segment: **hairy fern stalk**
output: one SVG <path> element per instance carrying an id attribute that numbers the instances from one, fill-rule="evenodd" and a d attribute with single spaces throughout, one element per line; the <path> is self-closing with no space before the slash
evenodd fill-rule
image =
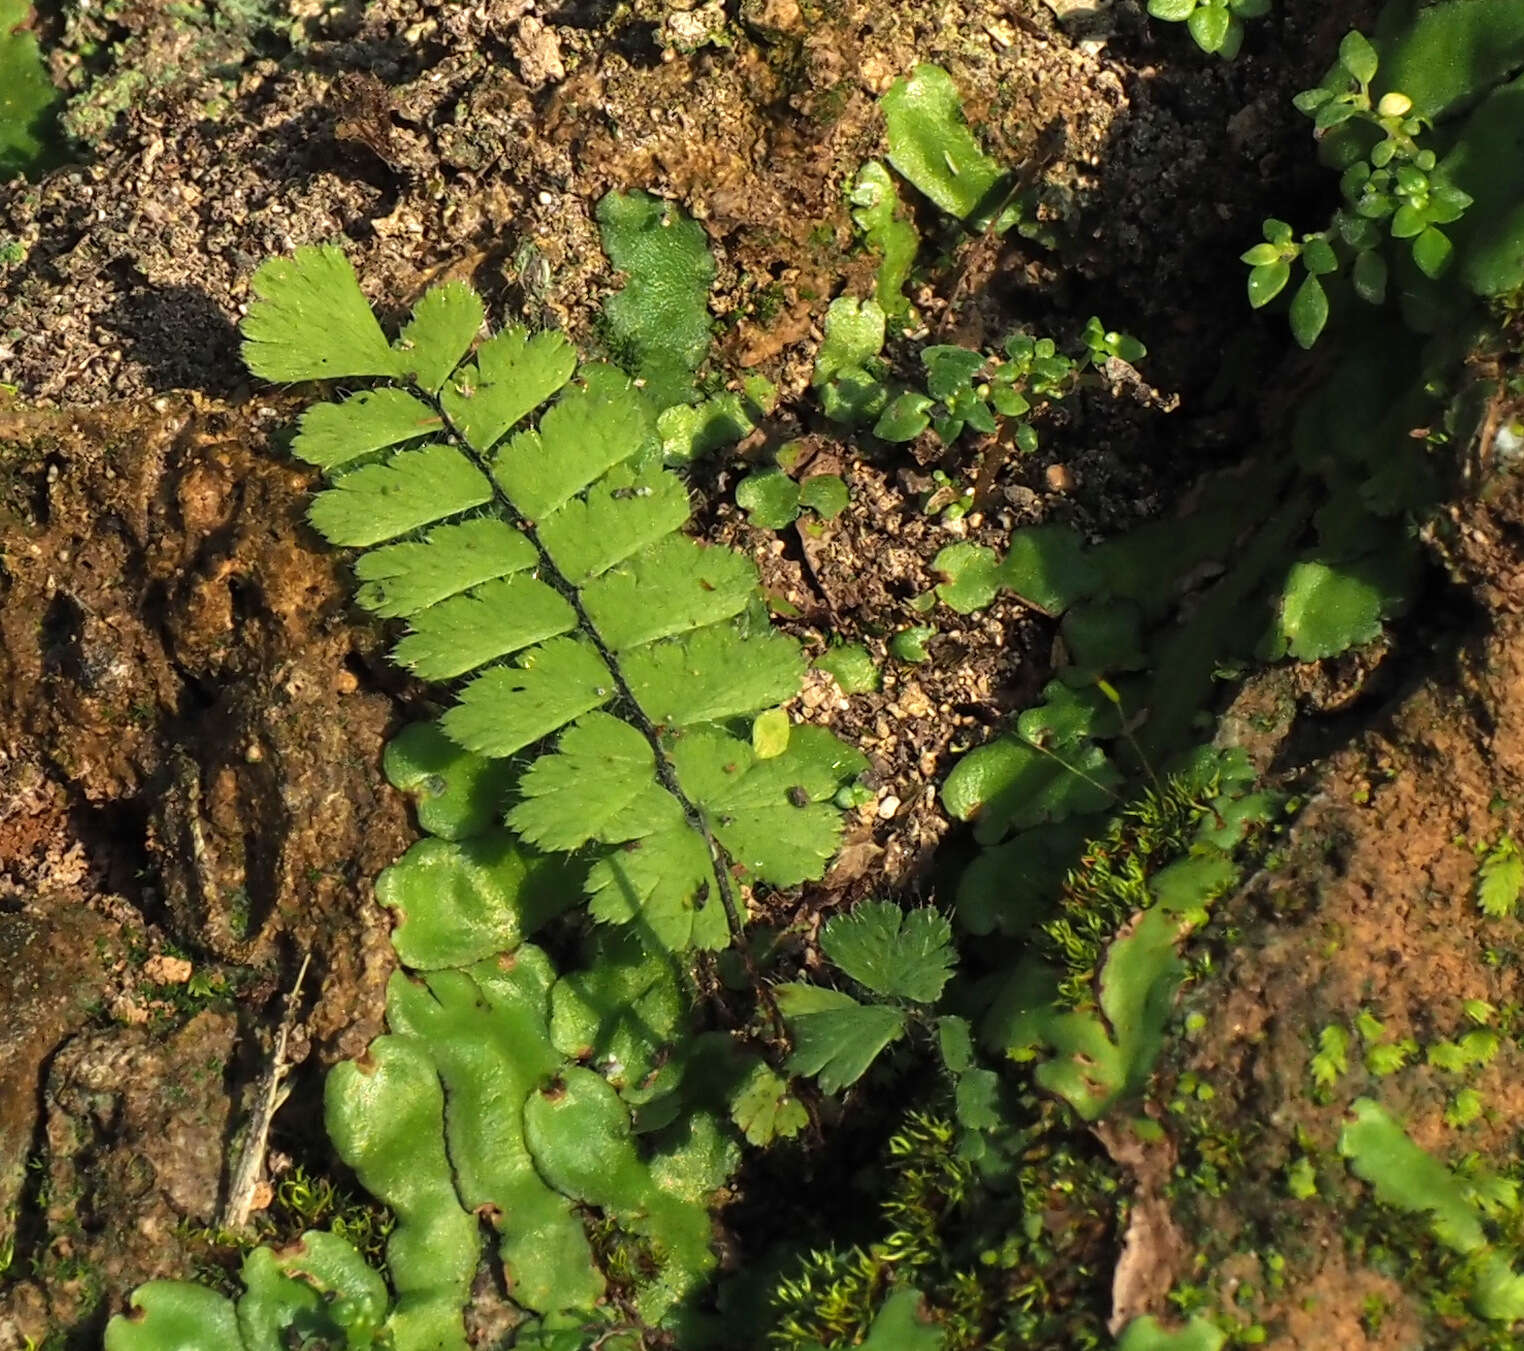
<path id="1" fill-rule="evenodd" d="M 586 887 L 595 919 L 636 926 L 659 948 L 721 947 L 741 929 L 731 882 L 749 878 L 785 887 L 819 875 L 838 843 L 839 815 L 832 805 L 847 750 L 821 729 L 795 728 L 784 753 L 760 759 L 746 734 L 752 716 L 794 695 L 804 666 L 797 643 L 770 630 L 752 561 L 682 534 L 690 513 L 685 485 L 662 465 L 654 409 L 626 375 L 604 364 L 582 365 L 562 335 L 509 328 L 476 345 L 485 318 L 481 298 L 460 282 L 428 291 L 395 341 L 388 342 L 341 251 L 328 245 L 264 264 L 253 279 L 257 298 L 244 322 L 246 364 L 272 382 L 369 379 L 370 386 L 307 410 L 291 449 L 323 472 L 329 486 L 312 501 L 310 520 L 327 541 L 356 550 L 357 602 L 377 615 L 408 623 L 392 655 L 407 670 L 456 692 L 440 726 L 457 745 L 489 758 L 524 757 L 507 823 L 524 840 L 547 851 L 593 851 Z"/>

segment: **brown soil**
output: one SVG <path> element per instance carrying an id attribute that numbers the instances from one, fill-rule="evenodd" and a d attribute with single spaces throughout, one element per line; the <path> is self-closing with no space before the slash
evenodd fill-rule
<path id="1" fill-rule="evenodd" d="M 1453 581 L 1484 608 L 1486 630 L 1469 639 L 1438 637 L 1436 650 L 1416 667 L 1424 683 L 1362 717 L 1357 731 L 1308 781 L 1309 803 L 1272 859 L 1221 919 L 1222 965 L 1188 995 L 1186 1008 L 1205 1020 L 1155 1090 L 1162 1104 L 1187 1072 L 1210 1086 L 1210 1100 L 1187 1107 L 1177 1123 L 1188 1143 L 1182 1176 L 1231 1154 L 1231 1187 L 1215 1201 L 1194 1195 L 1180 1209 L 1209 1268 L 1193 1277 L 1212 1286 L 1217 1300 L 1271 1329 L 1270 1347 L 1410 1348 L 1427 1344 L 1415 1293 L 1359 1259 L 1358 1247 L 1403 1221 L 1392 1211 L 1355 1222 L 1362 1191 L 1338 1163 L 1338 1139 L 1348 1105 L 1360 1095 L 1377 1098 L 1419 1145 L 1453 1166 L 1470 1156 L 1505 1175 L 1515 1173 L 1519 1115 L 1524 1109 L 1524 1063 L 1516 1039 L 1524 982 L 1516 957 L 1524 929 L 1518 916 L 1487 919 L 1477 901 L 1479 850 L 1524 829 L 1524 588 L 1517 544 L 1524 490 L 1511 478 L 1491 481 L 1487 499 L 1456 504 L 1434 534 Z M 1504 1037 L 1492 1063 L 1461 1075 L 1425 1063 L 1423 1049 L 1474 1029 L 1461 1005 L 1468 1000 L 1486 1000 Z M 1314 1093 L 1310 1064 L 1322 1030 L 1332 1025 L 1351 1031 L 1348 1070 L 1326 1094 Z M 1384 1026 L 1379 1042 L 1416 1041 L 1413 1063 L 1385 1076 L 1370 1071 L 1355 1020 L 1364 1011 Z M 1292 697 L 1296 672 L 1272 672 L 1242 704 L 1261 709 Z M 1303 1154 L 1318 1163 L 1319 1198 L 1293 1200 L 1285 1169 Z M 1468 1125 L 1447 1124 L 1445 1113 L 1463 1087 L 1479 1092 L 1485 1111 Z M 1279 1288 L 1250 1255 L 1272 1252 L 1288 1259 Z M 1378 1295 L 1386 1315 L 1372 1323 L 1369 1302 Z M 1233 1293 L 1245 1281 L 1259 1292 L 1247 1301 Z"/>

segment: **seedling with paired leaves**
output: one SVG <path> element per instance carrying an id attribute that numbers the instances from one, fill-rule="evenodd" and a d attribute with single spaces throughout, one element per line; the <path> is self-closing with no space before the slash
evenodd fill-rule
<path id="1" fill-rule="evenodd" d="M 831 520 L 845 509 L 849 500 L 848 487 L 838 474 L 814 474 L 797 481 L 779 467 L 753 472 L 736 486 L 736 503 L 747 513 L 750 524 L 766 529 L 778 530 L 790 525 L 807 509 L 820 521 Z"/>
<path id="2" fill-rule="evenodd" d="M 866 1003 L 838 990 L 799 983 L 780 985 L 775 992 L 796 1042 L 789 1068 L 795 1072 L 815 1076 L 826 1093 L 835 1093 L 860 1079 L 884 1049 L 905 1035 L 916 1015 L 912 1008 L 936 1003 L 955 963 L 951 928 L 946 919 L 930 908 L 905 912 L 886 902 L 864 902 L 848 915 L 834 918 L 821 929 L 820 950 L 848 977 L 874 998 Z"/>
<path id="3" fill-rule="evenodd" d="M 1437 279 L 1451 265 L 1453 243 L 1441 227 L 1459 221 L 1473 199 L 1451 181 L 1434 150 L 1418 142 L 1430 123 L 1414 113 L 1410 96 L 1393 90 L 1374 100 L 1370 89 L 1379 67 L 1377 51 L 1361 33 L 1353 30 L 1344 38 L 1334 76 L 1295 98 L 1297 108 L 1312 117 L 1319 137 L 1339 130 L 1342 205 L 1328 229 L 1296 239 L 1291 225 L 1273 218 L 1264 223 L 1265 241 L 1248 250 L 1241 259 L 1250 266 L 1248 292 L 1251 305 L 1259 309 L 1278 296 L 1291 280 L 1293 264 L 1300 262 L 1307 273 L 1292 299 L 1289 317 L 1294 337 L 1303 348 L 1312 347 L 1328 321 L 1329 303 L 1322 279 L 1348 270 L 1355 295 L 1375 306 L 1386 301 L 1389 271 L 1384 240 L 1411 241 L 1411 259 L 1426 276 Z"/>
<path id="4" fill-rule="evenodd" d="M 951 446 L 968 430 L 981 436 L 986 451 L 979 478 L 986 485 L 1010 450 L 1029 455 L 1038 447 L 1038 435 L 1031 419 L 1047 406 L 1071 396 L 1088 377 L 1114 358 L 1131 364 L 1146 355 L 1144 345 L 1090 317 L 1081 335 L 1082 347 L 1073 355 L 1063 353 L 1052 339 L 1020 333 L 1009 335 L 998 352 L 982 352 L 951 344 L 926 344 L 916 354 L 925 374 L 924 387 L 895 383 L 882 354 L 886 338 L 886 313 L 877 300 L 840 297 L 830 305 L 812 379 L 827 417 L 849 425 L 870 426 L 874 436 L 892 443 L 911 442 L 930 429 L 944 445 Z M 944 519 L 955 519 L 966 513 L 979 491 L 977 487 L 945 508 Z"/>
<path id="5" fill-rule="evenodd" d="M 1152 17 L 1171 22 L 1184 22 L 1200 50 L 1231 60 L 1238 54 L 1243 42 L 1245 21 L 1266 17 L 1271 11 L 1271 0 L 1149 0 L 1147 10 Z"/>

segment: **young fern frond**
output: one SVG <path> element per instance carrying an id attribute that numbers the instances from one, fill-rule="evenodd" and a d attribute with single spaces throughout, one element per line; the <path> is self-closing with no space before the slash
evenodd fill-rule
<path id="1" fill-rule="evenodd" d="M 586 886 L 596 919 L 640 925 L 661 948 L 720 947 L 740 932 L 732 875 L 788 886 L 821 874 L 841 829 L 830 799 L 855 766 L 827 734 L 800 727 L 783 754 L 762 760 L 731 725 L 793 696 L 804 666 L 796 643 L 769 630 L 751 560 L 680 534 L 690 512 L 683 483 L 663 469 L 653 410 L 636 385 L 607 365 L 577 366 L 575 352 L 561 335 L 506 329 L 468 354 L 484 320 L 481 300 L 458 282 L 431 290 L 389 347 L 339 249 L 322 246 L 262 266 L 245 326 L 245 357 L 253 373 L 275 380 L 377 378 L 386 382 L 307 411 L 292 451 L 322 470 L 329 486 L 311 504 L 311 523 L 330 543 L 356 549 L 357 602 L 379 616 L 408 622 L 393 659 L 427 681 L 462 682 L 440 726 L 461 747 L 492 758 L 517 757 L 559 733 L 558 747 L 527 764 L 506 821 L 523 839 L 546 850 L 595 850 Z"/>

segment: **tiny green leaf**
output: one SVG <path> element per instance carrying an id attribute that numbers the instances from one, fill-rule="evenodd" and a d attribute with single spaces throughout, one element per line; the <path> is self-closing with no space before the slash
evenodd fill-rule
<path id="1" fill-rule="evenodd" d="M 911 664 L 923 663 L 930 659 L 926 644 L 935 636 L 936 630 L 928 626 L 912 626 L 896 633 L 890 643 L 891 652 L 898 660 Z"/>
<path id="2" fill-rule="evenodd" d="M 1304 243 L 1302 258 L 1308 272 L 1314 275 L 1327 275 L 1338 271 L 1338 260 L 1333 249 L 1325 238 L 1315 237 Z"/>
<path id="3" fill-rule="evenodd" d="M 849 644 L 829 649 L 816 660 L 815 665 L 832 676 L 845 694 L 849 695 L 875 691 L 880 687 L 881 680 L 879 671 L 866 647 L 860 644 Z"/>
<path id="4" fill-rule="evenodd" d="M 931 398 L 915 390 L 904 390 L 888 403 L 873 428 L 874 434 L 882 439 L 893 442 L 903 442 L 915 439 L 930 425 L 928 411 L 935 404 Z"/>
<path id="5" fill-rule="evenodd" d="M 1430 278 L 1438 278 L 1447 269 L 1453 255 L 1453 247 L 1448 237 L 1442 231 L 1430 225 L 1415 239 L 1412 248 L 1412 255 L 1417 266 Z"/>
<path id="6" fill-rule="evenodd" d="M 1320 282 L 1313 276 L 1308 276 L 1297 290 L 1291 305 L 1289 316 L 1293 336 L 1302 348 L 1311 349 L 1326 324 L 1329 312 L 1327 296 Z"/>
<path id="7" fill-rule="evenodd" d="M 1187 27 L 1196 43 L 1202 50 L 1212 53 L 1219 53 L 1226 43 L 1233 20 L 1226 6 L 1206 4 L 1195 8 L 1187 22 Z"/>
<path id="8" fill-rule="evenodd" d="M 882 1005 L 865 1006 L 839 992 L 801 985 L 782 985 L 775 990 L 778 1003 L 794 1034 L 795 1048 L 787 1064 L 789 1072 L 816 1076 L 824 1093 L 836 1093 L 861 1078 L 882 1051 L 905 1032 L 905 1015 L 898 1009 Z"/>
<path id="9" fill-rule="evenodd" d="M 788 746 L 792 724 L 787 713 L 783 708 L 773 708 L 758 714 L 752 725 L 752 748 L 759 759 L 766 760 L 782 754 Z"/>
<path id="10" fill-rule="evenodd" d="M 1368 304 L 1380 305 L 1385 301 L 1388 276 L 1387 264 L 1383 256 L 1375 250 L 1364 250 L 1356 255 L 1352 270 L 1352 284 L 1357 295 Z"/>
<path id="11" fill-rule="evenodd" d="M 1491 846 L 1479 865 L 1477 876 L 1477 899 L 1483 913 L 1495 919 L 1514 913 L 1524 886 L 1524 860 L 1510 836 L 1504 835 L 1498 842 Z"/>
<path id="12" fill-rule="evenodd" d="M 1360 84 L 1369 84 L 1375 77 L 1378 67 L 1378 56 L 1370 42 L 1356 29 L 1347 34 L 1341 42 L 1339 50 L 1339 62 Z"/>
<path id="13" fill-rule="evenodd" d="M 927 907 L 906 911 L 889 902 L 863 901 L 847 915 L 833 917 L 821 930 L 820 949 L 853 980 L 885 998 L 903 998 L 923 1003 L 935 1002 L 949 977 L 955 958 L 950 924 L 939 913 Z"/>
<path id="14" fill-rule="evenodd" d="M 782 529 L 792 523 L 798 515 L 801 494 L 799 485 L 780 469 L 768 469 L 750 475 L 736 487 L 736 503 L 747 512 L 749 524 L 765 529 Z"/>
<path id="15" fill-rule="evenodd" d="M 792 1138 L 808 1124 L 808 1115 L 804 1107 L 788 1090 L 788 1083 L 766 1064 L 757 1064 L 731 1101 L 731 1117 L 751 1145 L 762 1147 L 779 1138 Z"/>
<path id="16" fill-rule="evenodd" d="M 821 474 L 806 477 L 799 486 L 798 499 L 799 506 L 814 511 L 822 520 L 829 520 L 840 514 L 849 503 L 849 494 L 847 486 L 840 476 L 832 474 Z"/>
<path id="17" fill-rule="evenodd" d="M 1273 261 L 1257 265 L 1252 268 L 1247 281 L 1249 303 L 1254 308 L 1261 308 L 1275 298 L 1284 288 L 1290 279 L 1291 269 L 1289 261 L 1279 258 Z"/>

